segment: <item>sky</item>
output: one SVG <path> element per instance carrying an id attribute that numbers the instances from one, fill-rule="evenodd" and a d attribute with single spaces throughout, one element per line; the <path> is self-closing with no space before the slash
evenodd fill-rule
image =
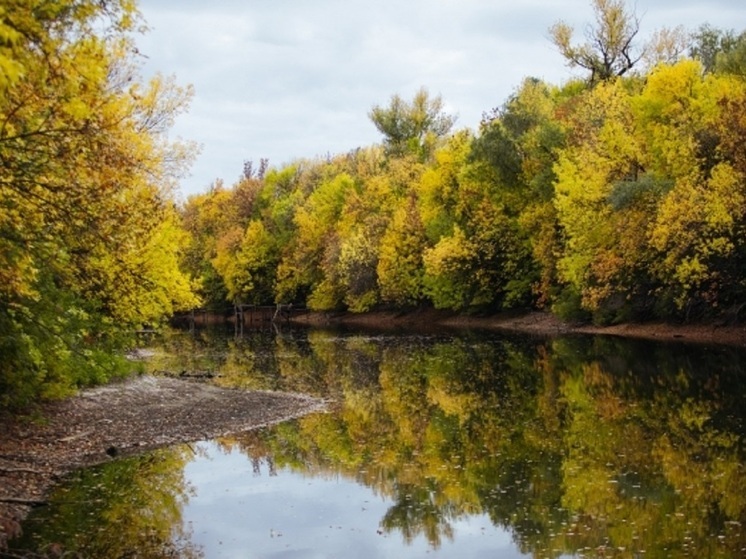
<path id="1" fill-rule="evenodd" d="M 180 183 L 180 198 L 205 191 L 219 178 L 229 187 L 240 178 L 244 161 L 267 158 L 271 166 L 280 167 L 302 158 L 325 157 L 380 143 L 382 137 L 367 115 L 374 105 L 387 105 L 394 93 L 408 100 L 422 86 L 433 96 L 441 95 L 448 113 L 457 116 L 455 128 L 477 130 L 482 114 L 502 105 L 527 76 L 558 84 L 582 73 L 569 69 L 549 39 L 548 27 L 561 20 L 575 26 L 577 43 L 583 39 L 583 29 L 594 20 L 590 0 L 381 0 L 373 1 L 347 0 L 140 0 L 139 8 L 150 31 L 136 38 L 139 51 L 144 55 L 143 78 L 158 73 L 175 76 L 180 85 L 192 84 L 196 92 L 188 112 L 178 117 L 171 136 L 196 142 L 202 148 L 189 173 Z M 746 31 L 746 8 L 741 0 L 639 0 L 627 3 L 641 20 L 641 40 L 663 27 L 694 30 L 706 22 L 719 29 Z"/>

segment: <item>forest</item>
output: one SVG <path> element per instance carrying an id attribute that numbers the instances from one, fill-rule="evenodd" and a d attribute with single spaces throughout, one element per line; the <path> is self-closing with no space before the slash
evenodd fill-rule
<path id="1" fill-rule="evenodd" d="M 184 269 L 198 281 L 200 295 L 207 305 L 293 303 L 313 309 L 363 312 L 380 307 L 399 308 L 427 306 L 464 312 L 494 312 L 509 308 L 541 308 L 572 320 L 591 320 L 599 324 L 656 318 L 698 320 L 726 312 L 736 317 L 744 299 L 746 129 L 746 36 L 702 26 L 697 32 L 668 31 L 635 48 L 639 21 L 618 2 L 596 0 L 597 34 L 586 44 L 574 45 L 571 30 L 561 23 L 550 29 L 554 42 L 569 62 L 588 75 L 558 85 L 527 77 L 500 107 L 485 112 L 479 130 L 453 129 L 454 118 L 443 111 L 443 100 L 422 88 L 410 100 L 394 94 L 388 104 L 373 107 L 367 116 L 383 135 L 382 143 L 316 161 L 305 160 L 270 169 L 266 160 L 245 162 L 243 175 L 232 187 L 216 181 L 207 193 L 190 197 L 182 209 L 183 224 L 191 241 L 185 249 Z"/>
<path id="2" fill-rule="evenodd" d="M 549 30 L 550 40 L 580 76 L 556 85 L 528 76 L 500 106 L 486 109 L 478 130 L 457 129 L 442 100 L 423 87 L 409 99 L 396 94 L 364 115 L 381 132 L 381 143 L 313 160 L 298 160 L 275 168 L 265 159 L 243 162 L 242 177 L 230 186 L 216 180 L 206 192 L 177 203 L 176 187 L 198 148 L 167 137 L 175 118 L 188 108 L 192 90 L 166 75 L 142 80 L 135 36 L 146 26 L 131 0 L 13 0 L 0 8 L 0 407 L 16 407 L 123 375 L 128 369 L 121 356 L 139 330 L 160 325 L 176 312 L 199 307 L 221 309 L 234 304 L 291 304 L 319 311 L 430 307 L 468 313 L 489 313 L 510 309 L 541 309 L 567 319 L 601 324 L 654 319 L 698 321 L 716 317 L 739 320 L 746 286 L 746 33 L 703 26 L 696 30 L 666 29 L 647 39 L 639 37 L 639 18 L 620 0 L 592 0 L 595 16 L 583 40 L 561 21 Z"/>

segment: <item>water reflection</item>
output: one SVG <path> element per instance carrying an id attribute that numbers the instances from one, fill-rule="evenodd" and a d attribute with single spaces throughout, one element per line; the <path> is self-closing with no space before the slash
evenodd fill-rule
<path id="1" fill-rule="evenodd" d="M 188 446 L 155 451 L 143 456 L 124 459 L 80 472 L 56 491 L 51 505 L 33 513 L 25 524 L 23 536 L 18 540 L 12 541 L 8 557 L 28 556 L 32 557 L 115 558 L 133 557 L 150 558 L 180 557 L 189 559 L 203 556 L 199 548 L 193 544 L 190 532 L 182 522 L 182 510 L 192 492 L 183 475 L 185 465 L 192 456 Z"/>
<path id="2" fill-rule="evenodd" d="M 149 366 L 159 371 L 204 370 L 220 375 L 216 382 L 231 386 L 304 392 L 333 398 L 333 413 L 312 415 L 265 430 L 242 434 L 214 443 L 209 471 L 225 498 L 213 510 L 195 504 L 206 489 L 199 475 L 189 479 L 197 494 L 188 505 L 183 451 L 172 450 L 170 483 L 148 481 L 148 471 L 115 463 L 111 468 L 130 468 L 124 478 L 131 502 L 144 505 L 160 527 L 149 540 L 161 546 L 171 533 L 170 546 L 191 542 L 185 553 L 197 554 L 204 538 L 189 536 L 186 525 L 199 534 L 209 520 L 229 517 L 239 498 L 267 518 L 284 514 L 311 494 L 319 515 L 340 485 L 359 496 L 341 513 L 345 523 L 357 527 L 343 538 L 371 548 L 360 556 L 449 556 L 495 552 L 497 541 L 509 536 L 512 556 L 551 557 L 743 557 L 746 553 L 746 472 L 744 468 L 745 354 L 737 349 L 672 346 L 610 338 L 565 338 L 548 341 L 478 335 L 376 336 L 314 330 L 248 333 L 242 340 L 201 332 L 196 336 L 171 332 Z M 117 515 L 91 513 L 59 505 L 58 521 L 90 534 L 113 532 L 108 522 Z M 302 556 L 331 556 L 341 540 L 324 531 L 326 537 L 305 543 L 313 552 L 296 547 L 272 549 Z M 282 478 L 282 498 L 261 500 L 251 483 Z M 115 490 L 105 486 L 106 510 L 122 506 Z M 50 542 L 58 527 L 31 536 L 34 542 Z M 217 460 L 218 448 L 244 463 L 236 474 L 232 459 Z M 483 547 L 475 547 L 468 527 L 479 526 Z M 85 541 L 86 549 L 99 550 L 112 543 Z M 307 491 L 287 491 L 295 483 Z M 87 501 L 90 497 L 68 498 L 62 501 Z M 186 472 L 201 468 L 199 459 Z M 65 491 L 84 491 L 75 485 Z"/>
<path id="3" fill-rule="evenodd" d="M 413 536 L 404 548 L 400 533 L 383 531 L 379 521 L 392 508 L 392 501 L 351 478 L 328 471 L 301 472 L 291 467 L 274 463 L 266 458 L 250 459 L 232 442 L 201 444 L 207 455 L 187 465 L 187 476 L 199 489 L 184 511 L 184 518 L 194 526 L 194 540 L 208 557 L 354 557 L 362 559 L 437 556 L 423 535 Z M 496 556 L 517 559 L 523 555 L 513 547 L 509 533 L 494 527 L 485 515 L 474 515 L 455 521 L 452 527 L 454 538 L 443 542 L 439 550 L 445 557 L 478 557 L 480 553 L 489 550 Z"/>

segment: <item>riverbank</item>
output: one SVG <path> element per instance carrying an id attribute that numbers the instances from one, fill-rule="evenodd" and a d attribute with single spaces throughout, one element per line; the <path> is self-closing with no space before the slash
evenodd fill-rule
<path id="1" fill-rule="evenodd" d="M 432 309 L 420 309 L 406 312 L 378 311 L 358 314 L 346 312 L 340 313 L 310 313 L 293 317 L 292 323 L 314 326 L 350 326 L 384 330 L 401 330 L 441 328 L 476 329 L 521 333 L 544 337 L 573 334 L 585 334 L 618 336 L 666 341 L 680 341 L 689 343 L 734 345 L 746 347 L 746 325 L 740 324 L 727 325 L 716 323 L 690 324 L 679 324 L 659 322 L 631 323 L 609 326 L 599 326 L 567 323 L 548 313 L 534 311 L 529 312 L 502 313 L 494 315 L 472 316 Z"/>
<path id="2" fill-rule="evenodd" d="M 0 423 L 0 550 L 4 549 L 6 541 L 19 533 L 21 523 L 32 507 L 43 506 L 51 488 L 58 480 L 76 469 L 105 462 L 112 459 L 174 444 L 209 439 L 262 427 L 324 409 L 324 402 L 304 395 L 281 393 L 224 389 L 206 383 L 163 377 L 144 376 L 82 392 L 75 397 L 46 404 L 39 411 L 43 421 L 31 421 L 2 417 Z"/>

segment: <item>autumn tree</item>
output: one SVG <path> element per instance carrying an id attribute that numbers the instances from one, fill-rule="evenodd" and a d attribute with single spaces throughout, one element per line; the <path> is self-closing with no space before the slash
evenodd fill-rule
<path id="1" fill-rule="evenodd" d="M 267 229 L 262 220 L 255 219 L 251 221 L 241 237 L 231 263 L 231 267 L 226 275 L 229 291 L 228 295 L 231 300 L 249 304 L 271 304 L 274 300 L 275 274 L 277 263 L 277 245 L 276 240 Z"/>
<path id="2" fill-rule="evenodd" d="M 420 179 L 418 187 L 420 213 L 428 243 L 421 259 L 424 265 L 423 290 L 436 307 L 456 309 L 500 308 L 503 304 L 508 305 L 525 303 L 525 296 L 518 295 L 520 282 L 526 287 L 524 264 L 530 259 L 514 218 L 505 211 L 507 205 L 501 195 L 511 190 L 502 185 L 495 173 L 483 172 L 484 164 L 476 164 L 473 155 L 474 137 L 469 131 L 460 131 L 450 137 L 443 147 L 436 151 L 433 162 Z"/>
<path id="3" fill-rule="evenodd" d="M 148 82 L 141 81 L 129 33 L 138 27 L 139 17 L 130 1 L 63 1 L 41 5 L 22 0 L 0 10 L 0 279 L 0 326 L 3 361 L 0 365 L 0 400 L 3 405 L 19 405 L 40 396 L 57 395 L 73 387 L 101 380 L 117 372 L 111 352 L 122 344 L 124 332 L 155 324 L 174 310 L 197 304 L 175 258 L 181 243 L 170 192 L 193 152 L 191 146 L 168 141 L 167 133 L 175 117 L 188 105 L 192 90 L 178 86 L 173 79 L 157 76 Z"/>
<path id="4" fill-rule="evenodd" d="M 736 264 L 743 261 L 743 229 L 746 218 L 746 176 L 734 138 L 743 143 L 742 107 L 745 92 L 743 80 L 729 75 L 702 76 L 701 66 L 693 61 L 685 61 L 673 67 L 663 68 L 651 75 L 639 102 L 641 128 L 654 147 L 656 169 L 665 169 L 673 184 L 662 199 L 651 233 L 651 244 L 659 253 L 660 259 L 656 268 L 665 287 L 661 292 L 661 299 L 673 299 L 677 310 L 691 318 L 737 302 L 742 296 L 744 285 L 743 269 Z"/>
<path id="5" fill-rule="evenodd" d="M 198 292 L 207 308 L 214 310 L 224 309 L 226 301 L 230 300 L 225 281 L 215 264 L 219 249 L 224 250 L 229 244 L 225 238 L 229 229 L 234 228 L 234 238 L 237 231 L 242 231 L 238 213 L 239 206 L 235 204 L 232 190 L 225 187 L 221 180 L 216 180 L 206 193 L 191 195 L 181 209 L 182 225 L 189 235 L 189 241 L 184 246 L 182 262 L 185 268 L 195 281 Z"/>
<path id="6" fill-rule="evenodd" d="M 381 241 L 377 271 L 382 300 L 404 307 L 420 304 L 425 300 L 423 280 L 424 270 L 422 255 L 427 246 L 427 239 L 424 226 L 418 208 L 416 196 L 414 192 L 407 197 L 404 204 L 397 209 Z"/>
<path id="7" fill-rule="evenodd" d="M 338 241 L 335 229 L 341 214 L 347 192 L 355 187 L 353 179 L 349 175 L 342 173 L 318 184 L 315 190 L 295 208 L 291 217 L 295 228 L 294 234 L 281 258 L 277 271 L 278 281 L 276 295 L 279 301 L 296 301 L 298 296 L 307 296 L 311 304 L 320 308 L 327 308 L 336 304 L 338 289 L 334 274 L 330 273 L 333 261 L 338 257 Z"/>
<path id="8" fill-rule="evenodd" d="M 633 179 L 639 164 L 639 149 L 631 131 L 633 124 L 629 98 L 620 82 L 608 82 L 583 93 L 582 100 L 572 118 L 571 145 L 561 151 L 556 168 L 557 177 L 554 203 L 566 240 L 563 254 L 558 263 L 560 280 L 582 294 L 584 309 L 597 310 L 602 302 L 622 287 L 615 281 L 619 276 L 624 277 L 626 256 L 619 250 L 621 237 L 635 234 L 639 230 L 632 230 L 615 222 L 620 214 L 615 213 L 611 201 L 615 182 Z M 639 257 L 636 251 L 626 255 L 634 263 Z"/>
<path id="9" fill-rule="evenodd" d="M 738 136 L 740 100 L 743 95 L 743 82 L 732 76 L 704 74 L 698 61 L 684 60 L 672 66 L 660 65 L 648 74 L 644 83 L 606 82 L 584 93 L 572 114 L 565 117 L 569 132 L 568 145 L 560 151 L 554 201 L 564 239 L 558 264 L 559 278 L 567 295 L 577 294 L 581 308 L 593 313 L 596 321 L 627 320 L 631 317 L 651 315 L 698 317 L 734 303 L 743 291 L 744 279 L 737 263 L 742 261 L 743 245 L 740 240 L 744 219 L 744 177 L 733 138 Z M 571 307 L 569 298 L 556 304 L 555 308 Z"/>
<path id="10" fill-rule="evenodd" d="M 586 42 L 582 44 L 573 44 L 573 28 L 565 22 L 557 22 L 549 30 L 553 42 L 570 67 L 579 67 L 590 72 L 589 81 L 595 83 L 627 74 L 643 57 L 644 52 L 634 44 L 640 29 L 640 20 L 635 14 L 628 11 L 623 0 L 591 0 L 595 18 L 594 24 L 586 27 L 585 34 Z"/>
<path id="11" fill-rule="evenodd" d="M 380 302 L 378 267 L 382 246 L 382 239 L 391 222 L 392 215 L 401 201 L 403 194 L 409 186 L 410 174 L 417 166 L 410 166 L 411 160 L 404 158 L 392 163 L 384 172 L 360 183 L 359 188 L 348 192 L 337 229 L 337 233 L 340 239 L 340 250 L 337 268 L 343 287 L 345 305 L 351 310 L 358 312 L 369 310 Z"/>
<path id="12" fill-rule="evenodd" d="M 560 148 L 564 146 L 567 134 L 562 121 L 558 116 L 566 112 L 567 107 L 584 87 L 580 82 L 571 82 L 560 89 L 535 78 L 526 78 L 502 106 L 484 115 L 478 134 L 472 143 L 469 158 L 472 176 L 479 177 L 479 181 L 487 186 L 492 202 L 501 206 L 502 219 L 509 220 L 515 248 L 522 247 L 519 252 L 527 259 L 520 266 L 524 273 L 511 279 L 511 299 L 543 305 L 549 303 L 556 280 L 556 259 L 559 240 L 556 214 L 552 202 L 554 194 L 555 165 Z M 524 252 L 529 248 L 531 256 Z"/>

